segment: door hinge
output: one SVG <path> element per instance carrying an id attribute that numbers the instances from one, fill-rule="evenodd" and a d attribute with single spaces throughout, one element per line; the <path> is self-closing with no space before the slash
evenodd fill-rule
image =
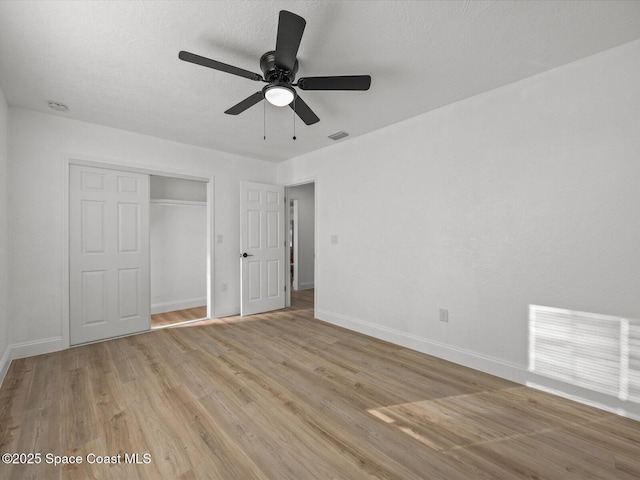
<path id="1" fill-rule="evenodd" d="M 287 287 L 285 284 L 284 289 L 285 293 L 287 291 Z"/>

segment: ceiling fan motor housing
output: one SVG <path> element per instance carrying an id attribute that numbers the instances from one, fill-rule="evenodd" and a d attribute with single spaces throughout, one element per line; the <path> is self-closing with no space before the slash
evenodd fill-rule
<path id="1" fill-rule="evenodd" d="M 293 71 L 285 70 L 280 68 L 275 65 L 275 51 L 269 51 L 262 55 L 260 59 L 260 67 L 263 73 L 264 79 L 268 82 L 279 82 L 287 84 L 293 83 L 296 74 L 298 70 L 298 62 L 296 59 L 294 66 Z"/>

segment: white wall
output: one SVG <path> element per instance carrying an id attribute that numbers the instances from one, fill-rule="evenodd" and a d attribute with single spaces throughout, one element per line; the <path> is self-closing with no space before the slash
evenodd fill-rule
<path id="1" fill-rule="evenodd" d="M 153 314 L 206 305 L 207 212 L 206 203 L 206 184 L 202 182 L 151 175 L 150 233 L 150 273 L 151 313 Z"/>
<path id="2" fill-rule="evenodd" d="M 206 183 L 202 182 L 178 178 L 152 175 L 150 181 L 150 197 L 153 199 L 166 199 L 190 201 L 197 201 L 206 202 L 207 198 L 206 187 Z"/>
<path id="3" fill-rule="evenodd" d="M 640 416 L 639 406 L 540 379 L 528 373 L 528 305 L 536 304 L 640 319 L 640 40 L 528 79 L 468 99 L 372 133 L 279 164 L 279 182 L 289 184 L 315 176 L 318 219 L 316 307 L 322 319 L 523 382 L 537 382 Z M 449 309 L 449 323 L 439 322 L 439 308 Z M 339 235 L 339 244 L 330 244 L 330 235 Z"/>
<path id="4" fill-rule="evenodd" d="M 4 378 L 10 362 L 9 353 L 10 340 L 9 335 L 10 330 L 9 279 L 9 246 L 8 223 L 8 206 L 9 200 L 8 189 L 8 108 L 4 93 L 0 86 L 0 384 Z"/>
<path id="5" fill-rule="evenodd" d="M 314 263 L 315 249 L 314 240 L 315 236 L 314 215 L 314 184 L 312 183 L 288 188 L 289 200 L 298 199 L 298 247 L 299 257 L 296 261 L 298 262 L 298 286 L 300 290 L 314 288 Z"/>
<path id="6" fill-rule="evenodd" d="M 228 315 L 239 311 L 239 184 L 241 180 L 271 183 L 275 182 L 275 167 L 269 163 L 120 130 L 11 107 L 9 111 L 10 149 L 10 193 L 12 200 L 10 215 L 10 242 L 13 247 L 11 258 L 11 293 L 14 321 L 11 335 L 16 356 L 54 348 L 67 322 L 63 312 L 63 254 L 64 194 L 63 163 L 68 156 L 175 171 L 206 176 L 215 175 L 215 234 L 223 236 L 223 243 L 215 243 L 215 316 Z M 228 283 L 230 291 L 222 293 L 220 287 L 223 282 Z"/>

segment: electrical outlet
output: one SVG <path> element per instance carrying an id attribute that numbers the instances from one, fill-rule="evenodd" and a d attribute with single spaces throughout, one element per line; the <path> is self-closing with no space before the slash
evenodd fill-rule
<path id="1" fill-rule="evenodd" d="M 221 292 L 227 292 L 228 290 L 228 283 L 224 282 L 226 283 L 222 283 L 221 288 Z"/>
<path id="2" fill-rule="evenodd" d="M 439 311 L 439 318 L 441 322 L 449 322 L 449 318 L 448 311 L 447 309 L 442 309 L 442 307 Z"/>
<path id="3" fill-rule="evenodd" d="M 337 244 L 339 243 L 339 239 L 338 235 L 334 235 L 336 234 L 332 235 L 331 234 L 330 241 L 331 239 L 331 244 Z"/>
<path id="4" fill-rule="evenodd" d="M 218 244 L 222 244 L 223 242 L 223 235 L 217 235 L 217 242 Z"/>

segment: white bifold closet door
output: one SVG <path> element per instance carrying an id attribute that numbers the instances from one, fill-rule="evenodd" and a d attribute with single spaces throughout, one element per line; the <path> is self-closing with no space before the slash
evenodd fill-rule
<path id="1" fill-rule="evenodd" d="M 86 166 L 70 165 L 70 210 L 69 214 L 70 234 L 69 266 L 70 282 L 70 344 L 75 345 L 133 333 L 150 329 L 149 224 L 149 175 Z"/>

